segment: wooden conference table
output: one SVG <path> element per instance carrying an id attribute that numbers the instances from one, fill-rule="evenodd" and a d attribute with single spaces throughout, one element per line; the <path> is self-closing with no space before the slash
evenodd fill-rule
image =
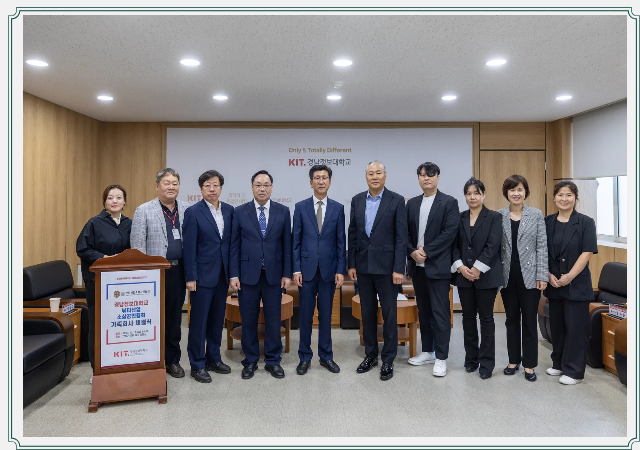
<path id="1" fill-rule="evenodd" d="M 233 340 L 241 340 L 242 334 L 242 325 L 234 326 L 234 324 L 241 324 L 242 320 L 238 302 L 238 298 L 234 298 L 228 296 L 226 302 L 226 309 L 225 313 L 227 336 L 227 350 L 233 350 Z M 284 293 L 282 297 L 281 317 L 281 321 L 285 321 L 285 327 L 281 327 L 280 333 L 285 339 L 285 353 L 289 353 L 290 349 L 290 341 L 291 319 L 293 315 L 293 297 Z M 264 342 L 264 324 L 265 322 L 262 301 L 260 307 L 260 314 L 258 320 L 258 334 L 259 342 Z"/>
<path id="2" fill-rule="evenodd" d="M 417 305 L 415 300 L 410 299 L 405 301 L 397 301 L 397 325 L 408 325 L 408 327 L 398 326 L 398 342 L 401 343 L 409 342 L 409 349 L 410 357 L 417 356 L 417 332 L 418 312 Z M 352 297 L 352 313 L 354 317 L 360 320 L 360 344 L 364 346 L 362 335 L 362 324 L 361 307 L 359 295 Z M 384 342 L 382 328 L 383 319 L 382 318 L 382 311 L 378 303 L 377 320 L 378 324 L 377 335 L 378 342 Z"/>

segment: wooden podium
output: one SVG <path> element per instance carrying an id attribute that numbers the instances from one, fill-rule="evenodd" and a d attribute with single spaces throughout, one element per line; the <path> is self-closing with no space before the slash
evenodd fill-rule
<path id="1" fill-rule="evenodd" d="M 95 273 L 95 366 L 88 412 L 96 412 L 100 404 L 104 403 L 153 397 L 157 397 L 160 404 L 167 402 L 167 387 L 164 360 L 164 340 L 165 270 L 172 266 L 165 258 L 158 256 L 148 256 L 135 249 L 128 249 L 116 256 L 99 259 L 89 269 Z"/>

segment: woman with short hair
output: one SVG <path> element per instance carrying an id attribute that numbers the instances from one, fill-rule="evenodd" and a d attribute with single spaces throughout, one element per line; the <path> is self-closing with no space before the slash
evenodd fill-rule
<path id="1" fill-rule="evenodd" d="M 521 362 L 524 368 L 526 380 L 534 382 L 537 378 L 534 370 L 538 362 L 538 346 L 537 313 L 541 292 L 546 288 L 548 279 L 547 238 L 543 213 L 538 209 L 524 205 L 524 201 L 530 194 L 528 183 L 523 176 L 515 174 L 510 176 L 504 181 L 502 191 L 504 196 L 509 202 L 509 206 L 498 211 L 503 217 L 502 223 L 503 229 L 501 253 L 505 286 L 501 291 L 506 317 L 507 341 L 509 364 L 504 370 L 504 375 L 514 375 Z"/>
<path id="2" fill-rule="evenodd" d="M 551 355 L 553 366 L 547 369 L 547 375 L 560 376 L 559 383 L 567 385 L 574 385 L 583 381 L 585 371 L 589 332 L 589 303 L 594 300 L 590 271 L 588 263 L 593 254 L 598 252 L 597 243 L 596 226 L 593 219 L 576 211 L 576 205 L 578 201 L 578 188 L 572 181 L 562 180 L 555 185 L 553 196 L 558 212 L 545 218 L 548 241 L 549 265 L 549 284 L 544 294 L 549 300 L 549 316 L 553 349 Z"/>
<path id="3" fill-rule="evenodd" d="M 95 337 L 95 274 L 89 271 L 89 267 L 97 260 L 106 257 L 114 256 L 130 247 L 131 219 L 121 214 L 126 204 L 126 190 L 120 185 L 114 184 L 106 187 L 102 196 L 104 208 L 102 212 L 88 221 L 78 236 L 76 244 L 76 252 L 81 261 L 82 274 L 86 289 L 87 304 L 89 311 L 88 349 L 92 370 L 94 367 Z"/>

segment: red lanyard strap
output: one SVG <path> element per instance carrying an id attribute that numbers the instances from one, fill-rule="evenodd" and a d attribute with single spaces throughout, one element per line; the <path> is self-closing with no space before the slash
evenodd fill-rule
<path id="1" fill-rule="evenodd" d="M 175 230 L 175 221 L 177 216 L 178 210 L 176 206 L 175 212 L 173 214 L 173 218 L 167 214 L 165 210 L 164 209 L 162 210 L 166 217 L 170 219 Z"/>

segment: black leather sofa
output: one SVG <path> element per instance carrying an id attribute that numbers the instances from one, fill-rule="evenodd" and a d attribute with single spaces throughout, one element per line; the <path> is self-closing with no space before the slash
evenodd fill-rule
<path id="1" fill-rule="evenodd" d="M 74 338 L 74 326 L 71 318 L 60 312 L 56 313 L 44 312 L 23 312 L 23 408 L 32 403 L 65 378 L 70 372 L 75 351 Z"/>
<path id="2" fill-rule="evenodd" d="M 86 292 L 83 290 L 73 289 L 74 283 L 71 269 L 66 261 L 56 260 L 23 268 L 23 308 L 40 308 L 49 306 L 49 298 L 73 299 L 75 303 L 75 307 L 81 309 L 81 336 L 79 361 L 89 361 L 88 346 L 89 312 L 86 300 Z"/>

